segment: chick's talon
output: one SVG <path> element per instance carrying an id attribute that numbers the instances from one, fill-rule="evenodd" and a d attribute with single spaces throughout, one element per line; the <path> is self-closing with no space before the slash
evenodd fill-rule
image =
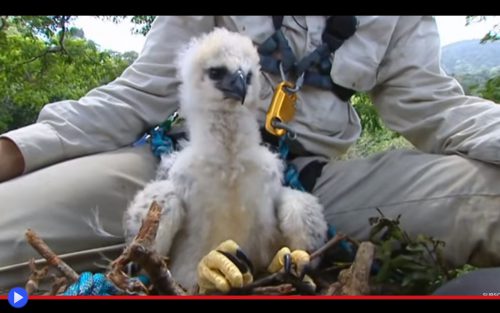
<path id="1" fill-rule="evenodd" d="M 276 253 L 273 259 L 268 267 L 269 272 L 274 273 L 283 270 L 288 273 L 293 272 L 296 276 L 300 275 L 303 271 L 304 267 L 308 264 L 310 260 L 310 256 L 306 251 L 302 250 L 296 250 L 292 251 L 287 247 L 283 247 Z"/>
<path id="2" fill-rule="evenodd" d="M 289 247 L 284 247 L 275 254 L 273 259 L 268 267 L 268 272 L 273 273 L 283 271 L 286 273 L 291 274 L 297 277 L 302 280 L 304 289 L 305 287 L 308 293 L 313 293 L 317 287 L 311 277 L 305 274 L 304 268 L 309 265 L 310 259 L 310 254 L 303 250 L 298 250 L 290 251 Z"/>
<path id="3" fill-rule="evenodd" d="M 215 291 L 219 291 L 224 293 L 228 292 L 231 288 L 238 288 L 250 283 L 254 280 L 251 271 L 252 266 L 249 260 L 236 243 L 231 240 L 227 240 L 219 245 L 217 248 L 209 252 L 198 264 L 198 283 L 200 293 L 207 293 Z"/>

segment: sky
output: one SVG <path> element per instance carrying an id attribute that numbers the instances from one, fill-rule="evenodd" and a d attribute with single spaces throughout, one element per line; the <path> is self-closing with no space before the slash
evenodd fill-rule
<path id="1" fill-rule="evenodd" d="M 120 52 L 133 51 L 140 52 L 144 43 L 145 37 L 141 35 L 134 35 L 130 32 L 134 25 L 127 21 L 115 24 L 110 21 L 103 21 L 92 16 L 79 16 L 74 23 L 75 26 L 83 29 L 86 37 L 97 43 L 101 48 L 114 50 Z M 488 18 L 485 22 L 477 23 L 465 26 L 465 16 L 436 16 L 436 19 L 443 46 L 457 41 L 469 39 L 481 39 L 493 25 L 500 22 L 500 18 Z"/>

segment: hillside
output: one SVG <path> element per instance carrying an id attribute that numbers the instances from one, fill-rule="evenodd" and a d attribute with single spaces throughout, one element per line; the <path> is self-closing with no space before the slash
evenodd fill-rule
<path id="1" fill-rule="evenodd" d="M 479 40 L 466 40 L 446 45 L 442 50 L 442 65 L 445 71 L 450 75 L 454 76 L 458 75 L 478 73 L 484 71 L 490 71 L 494 68 L 500 66 L 500 41 L 492 42 L 481 44 Z"/>

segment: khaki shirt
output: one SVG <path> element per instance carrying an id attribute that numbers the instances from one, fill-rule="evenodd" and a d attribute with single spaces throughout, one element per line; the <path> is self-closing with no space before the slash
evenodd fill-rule
<path id="1" fill-rule="evenodd" d="M 500 163 L 500 108 L 493 103 L 477 98 L 464 96 L 462 89 L 454 79 L 446 76 L 440 67 L 440 41 L 434 18 L 427 16 L 360 16 L 357 31 L 332 56 L 331 78 L 339 85 L 358 91 L 368 91 L 376 107 L 387 126 L 403 135 L 422 151 L 434 153 L 459 154 L 494 163 Z M 131 144 L 147 129 L 161 122 L 178 107 L 177 91 L 178 83 L 174 62 L 178 50 L 192 38 L 219 26 L 248 35 L 259 45 L 274 32 L 271 16 L 200 17 L 178 16 L 160 16 L 155 20 L 139 57 L 120 77 L 107 85 L 94 89 L 81 99 L 57 102 L 45 105 L 35 124 L 3 134 L 18 145 L 25 159 L 25 173 L 69 158 L 116 149 Z M 298 133 L 300 143 L 307 151 L 326 158 L 338 156 L 346 151 L 359 137 L 361 129 L 359 118 L 350 104 L 339 99 L 331 92 L 305 86 L 298 94 L 297 113 L 291 125 Z M 298 60 L 321 44 L 321 37 L 326 17 L 315 16 L 295 17 L 285 16 L 282 29 Z M 280 82 L 280 77 L 263 73 L 262 104 L 260 118 L 262 122 L 276 84 Z"/>

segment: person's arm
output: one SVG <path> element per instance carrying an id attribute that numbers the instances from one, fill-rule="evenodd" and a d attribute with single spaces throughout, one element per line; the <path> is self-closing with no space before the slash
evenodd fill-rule
<path id="1" fill-rule="evenodd" d="M 24 159 L 20 151 L 17 147 L 15 143 L 8 139 L 4 138 L 0 138 L 0 182 L 7 180 L 20 175 L 23 171 L 24 167 Z"/>
<path id="2" fill-rule="evenodd" d="M 77 101 L 62 101 L 46 105 L 41 112 L 35 124 L 2 135 L 16 143 L 24 158 L 23 173 L 67 159 L 99 152 L 107 151 L 130 144 L 148 128 L 162 121 L 178 107 L 177 94 L 178 81 L 176 76 L 175 61 L 179 48 L 186 44 L 192 37 L 211 30 L 214 26 L 214 17 L 162 16 L 155 20 L 148 35 L 143 49 L 137 60 L 118 78 L 107 85 L 96 88 Z M 0 153 L 0 164 L 5 157 Z"/>
<path id="3" fill-rule="evenodd" d="M 471 158 L 493 163 L 500 163 L 500 106 L 490 101 L 475 97 L 466 96 L 456 80 L 445 75 L 440 66 L 440 40 L 436 24 L 432 17 L 405 17 L 400 18 L 392 35 L 390 43 L 378 70 L 376 86 L 371 93 L 372 99 L 382 118 L 389 128 L 401 134 L 410 141 L 419 149 L 425 152 L 444 154 L 458 154 Z"/>

